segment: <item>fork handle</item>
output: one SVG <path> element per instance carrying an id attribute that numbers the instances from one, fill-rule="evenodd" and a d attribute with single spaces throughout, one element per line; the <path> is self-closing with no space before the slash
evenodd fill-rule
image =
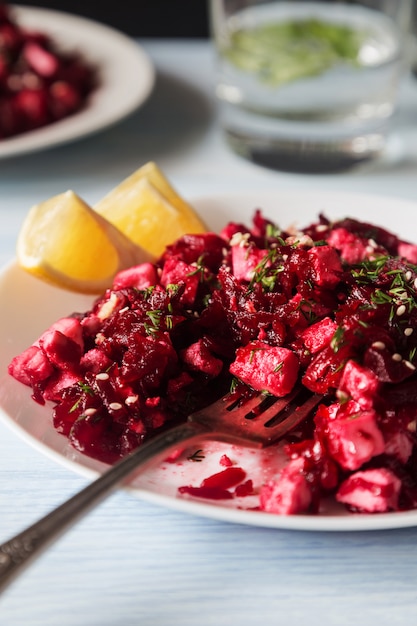
<path id="1" fill-rule="evenodd" d="M 136 449 L 129 455 L 123 458 L 86 487 L 33 524 L 1 545 L 0 546 L 0 591 L 4 590 L 42 551 L 57 539 L 72 525 L 108 496 L 115 488 L 135 470 L 143 467 L 180 443 L 210 434 L 208 428 L 197 422 L 186 422 L 157 436 L 145 444 Z"/>

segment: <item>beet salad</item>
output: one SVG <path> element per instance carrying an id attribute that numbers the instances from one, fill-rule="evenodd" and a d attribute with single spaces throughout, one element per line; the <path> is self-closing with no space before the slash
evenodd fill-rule
<path id="1" fill-rule="evenodd" d="M 43 32 L 25 28 L 15 16 L 13 6 L 0 2 L 0 140 L 7 139 L 46 126 L 63 119 L 81 110 L 87 105 L 89 97 L 98 86 L 98 72 L 79 51 L 61 51 L 60 42 Z"/>
<path id="2" fill-rule="evenodd" d="M 54 427 L 82 453 L 112 464 L 164 428 L 184 421 L 189 413 L 208 404 L 231 389 L 237 397 L 261 393 L 283 397 L 299 385 L 322 397 L 316 409 L 279 444 L 288 458 L 283 470 L 254 487 L 250 476 L 224 458 L 218 475 L 209 477 L 201 489 L 180 489 L 179 497 L 231 497 L 257 494 L 258 509 L 277 514 L 318 514 L 322 499 L 332 497 L 352 512 L 379 513 L 417 508 L 417 464 L 416 445 L 417 399 L 417 246 L 405 242 L 383 228 L 348 218 L 333 222 L 323 215 L 301 231 L 283 230 L 256 209 L 251 226 L 230 222 L 219 234 L 186 235 L 168 247 L 156 263 L 146 263 L 118 273 L 113 284 L 87 312 L 75 312 L 56 322 L 9 364 L 9 374 L 31 388 L 34 401 L 51 404 Z"/>

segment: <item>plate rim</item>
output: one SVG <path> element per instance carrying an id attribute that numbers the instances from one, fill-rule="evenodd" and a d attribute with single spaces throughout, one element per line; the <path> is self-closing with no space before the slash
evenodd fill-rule
<path id="1" fill-rule="evenodd" d="M 59 42 L 50 27 L 49 22 L 61 24 L 64 19 L 66 30 L 72 32 L 79 26 L 79 33 L 88 28 L 100 41 L 116 45 L 119 51 L 123 51 L 132 67 L 141 77 L 141 81 L 136 81 L 126 98 L 119 102 L 118 107 L 101 113 L 99 106 L 104 95 L 110 94 L 114 86 L 108 79 L 91 94 L 90 104 L 72 115 L 40 128 L 0 140 L 0 159 L 4 159 L 21 156 L 71 143 L 109 128 L 130 115 L 146 102 L 154 88 L 156 76 L 155 68 L 147 52 L 135 39 L 104 23 L 65 11 L 32 6 L 11 4 L 10 8 L 18 21 L 32 20 L 39 21 L 39 30 L 51 36 L 59 47 Z M 78 44 L 77 48 L 88 59 L 94 49 L 88 47 L 89 42 L 86 37 L 82 42 L 88 44 L 84 47 Z M 98 63 L 98 71 L 103 70 L 105 65 Z"/>
<path id="2" fill-rule="evenodd" d="M 345 532 L 395 530 L 417 526 L 417 510 L 377 514 L 356 514 L 348 513 L 344 515 L 301 515 L 281 516 L 260 511 L 237 509 L 219 506 L 213 503 L 195 499 L 178 498 L 139 487 L 127 486 L 121 487 L 138 498 L 160 506 L 184 513 L 226 522 L 279 530 L 294 530 L 312 532 Z M 261 201 L 266 198 L 287 198 L 297 199 L 314 198 L 315 202 L 322 198 L 328 201 L 343 197 L 348 200 L 380 202 L 387 206 L 393 203 L 399 203 L 404 210 L 412 208 L 417 211 L 417 201 L 394 196 L 382 196 L 372 193 L 360 193 L 340 190 L 296 189 L 268 190 L 256 190 L 228 191 L 215 194 L 201 194 L 192 196 L 189 201 L 199 210 L 200 203 L 224 201 L 228 202 L 244 198 L 251 203 L 256 198 Z M 81 475 L 93 478 L 107 467 L 104 463 L 85 457 L 86 465 L 66 456 L 33 436 L 0 406 L 0 420 L 19 435 L 21 439 L 57 463 Z M 14 258 L 0 269 L 0 278 L 18 266 Z"/>

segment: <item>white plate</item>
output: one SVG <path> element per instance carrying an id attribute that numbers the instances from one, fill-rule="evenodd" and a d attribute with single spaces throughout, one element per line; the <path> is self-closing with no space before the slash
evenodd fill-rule
<path id="1" fill-rule="evenodd" d="M 44 127 L 11 138 L 0 140 L 0 158 L 16 156 L 48 148 L 79 139 L 106 128 L 119 121 L 137 109 L 148 97 L 154 85 L 154 68 L 144 50 L 133 40 L 116 30 L 94 21 L 63 12 L 23 6 L 12 6 L 14 19 L 22 26 L 43 32 L 51 37 L 58 47 L 64 51 L 79 51 L 86 61 L 97 67 L 100 84 L 92 94 L 85 108 L 71 116 Z"/>
<path id="2" fill-rule="evenodd" d="M 34 279 L 19 269 L 13 261 L 0 275 L 0 415 L 4 421 L 31 444 L 57 461 L 84 475 L 93 476 L 104 469 L 104 465 L 69 448 L 66 438 L 56 433 L 51 423 L 51 406 L 41 407 L 30 399 L 30 389 L 18 383 L 7 375 L 7 366 L 11 358 L 32 343 L 45 328 L 60 316 L 87 309 L 92 301 L 90 297 L 77 295 L 57 289 Z M 281 516 L 236 508 L 257 505 L 248 498 L 223 502 L 198 501 L 176 496 L 178 485 L 197 485 L 202 478 L 220 470 L 219 458 L 225 451 L 257 480 L 262 480 L 259 454 L 267 456 L 270 462 L 271 449 L 261 453 L 215 444 L 204 445 L 205 459 L 199 463 L 187 460 L 187 453 L 179 464 L 165 463 L 155 470 L 149 470 L 131 482 L 131 488 L 138 496 L 178 510 L 226 521 L 267 527 L 321 531 L 371 530 L 417 526 L 417 511 L 371 515 L 353 515 L 328 503 L 320 516 Z M 385 226 L 405 238 L 417 240 L 417 227 L 413 227 L 408 216 L 417 212 L 417 205 L 411 202 L 389 198 L 341 193 L 284 191 L 233 195 L 196 199 L 193 204 L 213 229 L 218 230 L 229 220 L 249 223 L 255 207 L 262 207 L 266 216 L 273 218 L 283 227 L 296 223 L 302 227 L 310 223 L 321 211 L 331 218 L 351 216 Z M 278 455 L 274 461 L 278 467 L 282 458 Z"/>

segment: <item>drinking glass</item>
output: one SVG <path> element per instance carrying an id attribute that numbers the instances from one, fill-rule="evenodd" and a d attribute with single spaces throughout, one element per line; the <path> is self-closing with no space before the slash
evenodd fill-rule
<path id="1" fill-rule="evenodd" d="M 216 54 L 217 76 L 215 89 L 220 111 L 220 119 L 228 142 L 236 152 L 258 163 L 284 170 L 312 172 L 338 170 L 378 157 L 384 151 L 391 120 L 397 105 L 399 82 L 407 66 L 407 43 L 413 0 L 292 1 L 278 0 L 210 0 L 210 25 Z"/>

